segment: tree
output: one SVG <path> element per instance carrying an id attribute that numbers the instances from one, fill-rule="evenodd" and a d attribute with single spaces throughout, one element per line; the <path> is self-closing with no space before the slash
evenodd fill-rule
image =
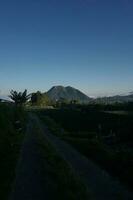
<path id="1" fill-rule="evenodd" d="M 39 103 L 41 99 L 42 95 L 40 91 L 35 92 L 37 93 L 32 93 L 31 97 L 31 101 L 32 105 L 36 105 L 39 104 Z"/>
<path id="2" fill-rule="evenodd" d="M 31 97 L 31 101 L 32 105 L 39 106 L 46 106 L 51 105 L 51 102 L 47 94 L 46 93 L 42 93 L 39 91 L 35 92 L 37 93 L 32 93 Z"/>
<path id="3" fill-rule="evenodd" d="M 11 89 L 9 97 L 16 103 L 14 104 L 18 106 L 19 104 L 20 106 L 24 105 L 29 98 L 29 95 L 27 95 L 27 90 L 24 90 L 24 92 L 19 92 L 12 90 Z"/>

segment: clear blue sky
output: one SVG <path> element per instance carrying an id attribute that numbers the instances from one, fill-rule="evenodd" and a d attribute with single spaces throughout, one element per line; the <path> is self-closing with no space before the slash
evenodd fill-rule
<path id="1" fill-rule="evenodd" d="M 21 90 L 27 88 L 29 92 L 38 90 L 45 91 L 54 85 L 70 85 L 79 89 L 89 95 L 104 95 L 120 93 L 124 93 L 133 90 L 133 0 L 1 0 L 0 3 L 0 94 L 8 94 L 10 89 Z"/>

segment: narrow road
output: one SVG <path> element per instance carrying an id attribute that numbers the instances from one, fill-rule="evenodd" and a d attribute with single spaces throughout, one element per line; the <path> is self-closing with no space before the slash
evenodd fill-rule
<path id="1" fill-rule="evenodd" d="M 64 141 L 63 141 L 54 135 L 50 133 L 45 125 L 39 120 L 37 116 L 34 116 L 40 125 L 40 126 L 44 131 L 43 130 L 44 135 L 54 146 L 58 152 L 71 166 L 75 171 L 77 175 L 81 177 L 81 179 L 85 182 L 92 193 L 92 197 L 95 199 L 100 200 L 132 200 L 133 198 L 133 194 L 126 189 L 118 180 L 116 180 L 112 177 L 105 171 L 81 154 L 78 152 L 70 145 Z"/>
<path id="2" fill-rule="evenodd" d="M 34 130 L 33 124 L 37 123 L 36 122 L 36 121 L 30 118 L 28 123 L 27 128 L 21 150 L 20 155 L 16 169 L 16 177 L 14 183 L 12 187 L 12 191 L 10 195 L 9 200 L 51 200 L 51 192 L 49 186 L 48 188 L 47 179 L 47 174 L 44 174 L 44 171 L 43 173 L 43 177 L 41 172 L 42 160 L 39 150 L 38 151 L 37 139 L 34 134 Z"/>
<path id="3" fill-rule="evenodd" d="M 33 133 L 34 132 L 33 128 L 33 124 L 37 124 L 37 126 L 41 129 L 44 136 L 53 146 L 57 152 L 71 167 L 76 175 L 81 177 L 81 179 L 87 186 L 92 193 L 92 199 L 101 200 L 133 200 L 133 195 L 127 191 L 125 187 L 121 185 L 118 181 L 109 176 L 104 170 L 102 170 L 96 165 L 89 160 L 84 156 L 78 152 L 71 146 L 57 137 L 50 133 L 47 128 L 37 116 L 31 113 L 29 120 L 27 130 L 20 155 L 20 158 L 16 170 L 16 178 L 13 185 L 11 194 L 8 200 L 50 200 L 55 198 L 52 195 L 52 189 L 48 186 L 47 173 L 42 177 L 41 168 L 40 168 L 42 160 L 38 151 L 36 143 L 36 138 Z"/>

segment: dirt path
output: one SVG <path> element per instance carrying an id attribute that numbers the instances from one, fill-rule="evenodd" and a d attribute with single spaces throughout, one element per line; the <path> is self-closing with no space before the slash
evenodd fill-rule
<path id="1" fill-rule="evenodd" d="M 27 129 L 20 154 L 20 156 L 16 170 L 16 178 L 13 185 L 11 194 L 9 198 L 9 200 L 44 200 L 44 196 L 46 200 L 47 200 L 51 199 L 50 190 L 48 187 L 47 182 L 47 175 L 43 174 L 44 175 L 42 178 L 41 174 L 41 170 L 42 160 L 39 152 L 38 149 L 36 138 L 33 133 L 33 123 L 35 123 L 35 121 L 31 119 L 30 118 L 28 125 L 27 124 Z"/>
<path id="2" fill-rule="evenodd" d="M 43 173 L 43 178 L 40 168 L 42 160 L 36 144 L 36 138 L 33 133 L 33 124 L 36 123 L 42 131 L 45 137 L 55 148 L 57 152 L 72 168 L 77 176 L 80 176 L 83 181 L 88 187 L 92 193 L 93 199 L 104 200 L 128 200 L 133 199 L 133 197 L 124 187 L 120 185 L 120 183 L 116 181 L 112 178 L 104 171 L 94 164 L 68 144 L 50 133 L 47 128 L 40 120 L 36 115 L 30 115 L 30 119 L 28 125 L 27 130 L 20 155 L 20 158 L 17 166 L 16 173 L 16 178 L 14 182 L 12 192 L 9 200 L 50 200 L 55 198 L 52 195 L 52 190 L 47 184 L 48 181 L 47 176 L 48 175 Z"/>
<path id="3" fill-rule="evenodd" d="M 45 125 L 35 116 L 34 116 L 44 131 L 43 131 L 45 136 L 54 146 L 58 152 L 71 166 L 87 185 L 91 192 L 94 199 L 103 200 L 132 200 L 133 198 L 133 194 L 127 190 L 124 186 L 121 185 L 119 181 L 114 179 L 110 175 L 84 156 L 82 155 L 78 152 L 71 146 L 54 135 L 50 133 Z"/>
<path id="4" fill-rule="evenodd" d="M 43 133 L 44 131 L 43 127 L 39 119 L 35 116 L 30 114 L 29 117 L 29 121 L 27 125 L 27 129 L 22 146 L 21 150 L 20 155 L 16 169 L 16 177 L 12 186 L 12 190 L 8 200 L 51 200 L 55 199 L 60 200 L 69 200 L 67 196 L 73 199 L 82 200 L 82 195 L 84 195 L 86 200 L 90 199 L 90 194 L 83 189 L 83 185 L 79 178 L 77 179 L 72 169 L 63 167 L 67 165 L 60 155 L 58 157 L 58 153 L 51 142 L 48 141 L 46 135 Z M 79 181 L 79 186 L 74 186 L 76 187 L 71 186 L 65 187 L 65 184 L 70 183 L 71 180 L 78 185 L 76 181 Z M 58 174 L 60 171 L 60 169 L 62 174 L 64 179 L 65 179 L 64 172 L 68 173 L 68 177 L 66 180 L 62 180 L 61 174 L 59 177 Z M 75 190 L 71 196 L 72 187 Z M 80 188 L 82 192 L 76 192 Z M 56 168 L 57 165 L 59 168 L 59 172 Z M 76 197 L 72 198 L 73 194 Z M 59 179 L 56 177 L 57 175 Z M 71 174 L 70 171 L 68 171 L 71 170 Z"/>

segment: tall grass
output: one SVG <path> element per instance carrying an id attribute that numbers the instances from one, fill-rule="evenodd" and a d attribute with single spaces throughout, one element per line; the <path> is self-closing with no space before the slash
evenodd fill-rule
<path id="1" fill-rule="evenodd" d="M 70 143 L 79 151 L 90 159 L 91 159 L 103 168 L 113 175 L 117 177 L 127 185 L 132 188 L 133 182 L 133 164 L 132 160 L 133 156 L 133 150 L 132 146 L 133 136 L 133 128 L 132 124 L 133 120 L 132 115 L 116 115 L 116 114 L 100 112 L 95 110 L 93 111 L 88 111 L 84 112 L 75 110 L 56 109 L 54 110 L 43 110 L 38 112 L 38 114 L 43 121 L 49 126 L 49 129 L 57 135 L 66 140 Z M 60 134 L 60 129 L 63 128 L 65 134 Z M 98 130 L 99 124 L 100 124 L 102 129 Z M 115 137 L 110 137 L 111 133 L 113 133 Z M 60 127 L 58 129 L 55 127 Z"/>
<path id="2" fill-rule="evenodd" d="M 16 164 L 19 152 L 21 142 L 23 137 L 23 133 L 18 131 L 17 130 L 15 127 L 15 122 L 17 119 L 22 121 L 22 127 L 24 123 L 24 116 L 18 109 L 17 111 L 13 105 L 8 105 L 1 103 L 0 104 L 0 199 L 2 200 L 6 200 L 10 191 L 12 182 L 14 177 L 15 169 Z M 22 119 L 23 117 L 23 121 Z"/>

